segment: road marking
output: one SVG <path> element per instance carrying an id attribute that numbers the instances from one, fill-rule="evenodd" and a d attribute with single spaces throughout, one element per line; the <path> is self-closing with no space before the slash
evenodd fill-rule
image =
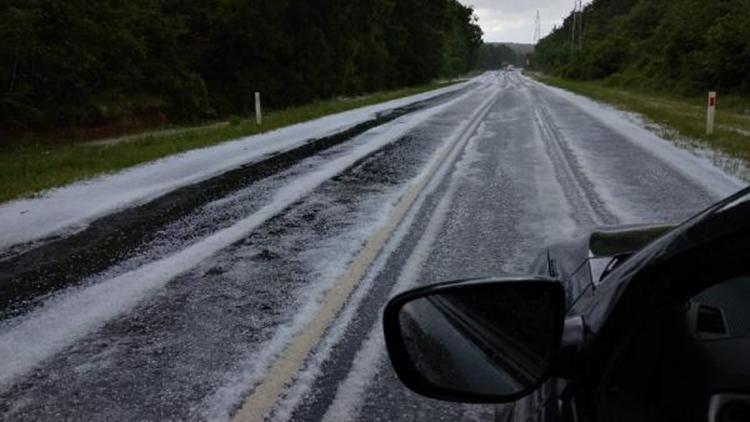
<path id="1" fill-rule="evenodd" d="M 322 338 L 335 317 L 346 302 L 351 294 L 418 197 L 421 192 L 437 171 L 444 163 L 454 149 L 465 143 L 475 132 L 497 99 L 495 90 L 479 108 L 459 136 L 446 146 L 424 175 L 410 188 L 397 205 L 390 213 L 386 224 L 371 237 L 363 249 L 351 263 L 344 274 L 336 280 L 333 286 L 326 294 L 319 310 L 312 319 L 292 341 L 288 347 L 272 365 L 262 382 L 253 389 L 233 418 L 234 422 L 262 422 L 269 413 L 284 390 L 301 368 L 305 360 Z"/>

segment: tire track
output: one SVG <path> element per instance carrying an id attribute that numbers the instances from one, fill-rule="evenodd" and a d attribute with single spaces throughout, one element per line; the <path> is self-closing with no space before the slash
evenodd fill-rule
<path id="1" fill-rule="evenodd" d="M 403 124 L 394 124 L 383 130 L 369 134 L 367 139 L 361 139 L 353 149 L 337 156 L 311 172 L 301 175 L 278 189 L 271 200 L 256 211 L 231 225 L 172 254 L 158 257 L 155 261 L 81 289 L 73 289 L 46 302 L 41 307 L 11 323 L 0 331 L 0 354 L 10 358 L 0 361 L 0 390 L 13 384 L 17 378 L 22 376 L 45 360 L 53 356 L 111 320 L 130 311 L 143 300 L 161 289 L 171 280 L 190 271 L 202 262 L 222 250 L 244 239 L 250 234 L 328 181 L 361 162 L 362 158 L 369 156 L 390 144 L 407 132 L 466 96 L 462 96 L 439 106 L 423 111 Z"/>
<path id="2" fill-rule="evenodd" d="M 323 153 L 372 129 L 414 112 L 443 104 L 477 87 L 471 85 L 462 89 L 408 105 L 379 115 L 374 119 L 327 137 L 313 140 L 297 148 L 270 156 L 258 162 L 246 165 L 213 178 L 175 191 L 141 205 L 108 215 L 90 223 L 86 229 L 67 237 L 61 237 L 26 245 L 19 245 L 8 250 L 0 252 L 0 320 L 16 316 L 28 311 L 38 305 L 39 300 L 62 289 L 78 285 L 84 280 L 140 253 L 138 246 L 154 241 L 160 230 L 186 216 L 208 203 L 226 196 L 239 189 L 245 188 L 287 170 L 309 157 Z"/>
<path id="3" fill-rule="evenodd" d="M 221 420 L 243 399 L 248 383 L 244 382 L 235 390 L 233 381 L 262 361 L 266 350 L 275 350 L 274 338 L 286 343 L 285 332 L 305 323 L 306 308 L 313 310 L 319 298 L 357 252 L 412 180 L 418 178 L 437 151 L 443 147 L 484 98 L 475 91 L 467 98 L 409 130 L 404 135 L 325 183 L 243 239 L 208 259 L 193 270 L 172 280 L 156 294 L 147 297 L 129 312 L 108 322 L 73 345 L 42 363 L 5 393 L 0 393 L 0 414 L 13 411 L 13 420 L 39 420 L 56 414 L 58 419 Z M 305 162 L 307 168 L 313 169 L 351 149 L 349 144 Z M 369 135 L 353 141 L 355 145 L 364 145 L 378 140 Z M 232 203 L 250 200 L 257 189 L 253 188 Z M 283 178 L 272 185 L 293 184 L 295 179 Z M 406 117 L 391 127 L 410 123 Z M 211 414 L 206 409 L 217 409 L 222 416 Z M 77 401 L 84 394 L 85 402 Z"/>
<path id="4" fill-rule="evenodd" d="M 422 193 L 438 173 L 443 173 L 443 169 L 451 166 L 499 97 L 496 90 L 471 118 L 462 132 L 456 135 L 456 140 L 446 147 L 426 172 L 402 198 L 399 204 L 394 208 L 385 225 L 372 236 L 364 248 L 350 265 L 345 273 L 331 288 L 323 301 L 317 314 L 297 335 L 289 346 L 270 367 L 264 379 L 252 389 L 251 393 L 234 416 L 233 421 L 263 421 L 273 409 L 286 387 L 294 378 L 347 303 L 351 294 L 368 272 L 371 266 L 396 230 L 412 209 L 413 205 L 423 197 Z"/>
<path id="5" fill-rule="evenodd" d="M 564 136 L 555 124 L 543 99 L 536 93 L 530 90 L 535 103 L 534 114 L 535 121 L 544 142 L 547 152 L 554 165 L 557 177 L 573 209 L 580 210 L 585 209 L 589 210 L 588 215 L 582 216 L 576 213 L 575 218 L 585 220 L 578 222 L 587 225 L 613 225 L 619 223 L 619 218 L 607 208 L 606 204 L 596 192 L 594 184 L 585 175 L 575 155 L 568 146 Z"/>

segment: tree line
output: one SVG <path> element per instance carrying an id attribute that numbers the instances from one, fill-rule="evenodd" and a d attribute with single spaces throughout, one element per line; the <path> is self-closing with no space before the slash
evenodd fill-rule
<path id="1" fill-rule="evenodd" d="M 260 91 L 268 107 L 284 107 L 314 100 L 421 84 L 438 77 L 459 75 L 473 68 L 483 36 L 472 9 L 450 0 L 8 0 L 0 6 L 0 119 L 0 128 L 40 128 L 67 125 L 90 125 L 130 116 L 159 114 L 172 121 L 194 120 L 252 111 L 252 92 Z"/>
<path id="2" fill-rule="evenodd" d="M 547 72 L 572 79 L 606 79 L 613 84 L 672 91 L 690 95 L 704 92 L 709 89 L 743 93 L 750 93 L 750 0 L 707 1 L 703 0 L 595 0 L 582 11 L 583 27 L 582 38 L 573 43 L 573 15 L 566 18 L 564 24 L 538 43 L 534 56 L 533 65 Z"/>

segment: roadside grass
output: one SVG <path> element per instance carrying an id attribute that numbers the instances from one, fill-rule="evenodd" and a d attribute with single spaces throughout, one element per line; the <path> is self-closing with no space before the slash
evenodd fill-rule
<path id="1" fill-rule="evenodd" d="M 273 130 L 337 113 L 433 90 L 453 84 L 459 81 L 439 81 L 426 85 L 390 91 L 379 92 L 359 97 L 330 99 L 296 107 L 264 113 L 263 126 L 257 127 L 253 116 L 232 117 L 223 122 L 203 126 L 176 128 L 129 136 L 118 139 L 92 141 L 83 143 L 74 139 L 46 139 L 27 137 L 3 141 L 0 145 L 0 203 L 19 198 L 31 196 L 42 191 L 113 172 L 175 154 Z"/>
<path id="2" fill-rule="evenodd" d="M 701 148 L 719 151 L 729 157 L 740 160 L 746 167 L 750 169 L 750 98 L 730 95 L 724 97 L 720 92 L 718 97 L 715 130 L 713 135 L 706 135 L 706 110 L 707 98 L 699 97 L 681 97 L 664 93 L 657 93 L 611 87 L 602 82 L 580 82 L 536 74 L 531 75 L 540 82 L 568 90 L 602 102 L 608 103 L 618 108 L 640 114 L 646 118 L 646 127 L 661 137 L 691 148 Z M 747 180 L 749 175 L 740 175 Z"/>

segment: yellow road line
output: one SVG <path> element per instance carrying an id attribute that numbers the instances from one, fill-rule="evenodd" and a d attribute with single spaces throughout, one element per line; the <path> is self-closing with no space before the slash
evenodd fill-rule
<path id="1" fill-rule="evenodd" d="M 392 234 L 403 219 L 421 192 L 453 150 L 466 141 L 476 130 L 496 100 L 496 96 L 492 95 L 478 110 L 462 134 L 442 151 L 440 156 L 418 182 L 410 188 L 390 214 L 386 224 L 377 231 L 368 241 L 364 248 L 348 267 L 346 272 L 336 280 L 332 288 L 327 292 L 320 308 L 312 319 L 272 365 L 262 382 L 254 389 L 234 416 L 233 422 L 262 422 L 270 412 L 287 385 L 299 371 L 305 360 L 323 336 L 335 317 L 346 302 L 351 293 L 365 275 L 368 269 Z"/>

